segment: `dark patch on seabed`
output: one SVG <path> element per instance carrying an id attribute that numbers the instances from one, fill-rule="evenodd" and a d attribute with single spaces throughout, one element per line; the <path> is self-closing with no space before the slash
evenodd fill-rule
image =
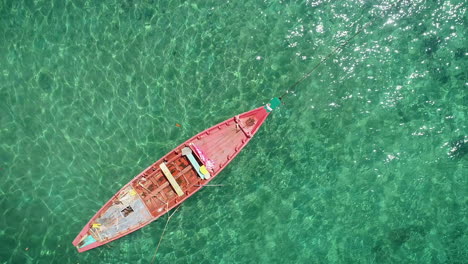
<path id="1" fill-rule="evenodd" d="M 45 91 L 49 91 L 52 89 L 54 81 L 53 77 L 50 73 L 41 71 L 38 76 L 37 78 L 38 84 L 39 87 Z"/>
<path id="2" fill-rule="evenodd" d="M 451 148 L 449 152 L 451 157 L 455 159 L 457 159 L 468 158 L 468 156 L 466 156 L 468 153 L 468 136 L 461 136 L 456 140 L 451 143 Z"/>

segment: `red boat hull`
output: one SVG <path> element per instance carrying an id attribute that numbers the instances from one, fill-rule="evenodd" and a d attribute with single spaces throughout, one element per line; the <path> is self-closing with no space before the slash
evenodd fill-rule
<path id="1" fill-rule="evenodd" d="M 73 241 L 79 252 L 83 252 L 110 242 L 137 230 L 154 221 L 183 202 L 212 180 L 219 174 L 246 145 L 256 133 L 267 117 L 272 109 L 267 106 L 249 111 L 229 119 L 203 131 L 183 143 L 154 163 L 135 177 L 113 196 L 91 219 Z"/>

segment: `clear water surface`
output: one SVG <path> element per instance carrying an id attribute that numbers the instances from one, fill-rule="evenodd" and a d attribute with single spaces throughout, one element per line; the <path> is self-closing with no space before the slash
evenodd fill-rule
<path id="1" fill-rule="evenodd" d="M 89 1 L 1 0 L 0 8 L 0 263 L 150 263 L 164 227 L 165 219 L 101 248 L 79 254 L 70 243 L 86 222 L 118 189 L 150 164 L 197 132 L 237 114 L 259 106 L 283 92 L 306 72 L 363 26 L 365 30 L 285 98 L 285 105 L 272 114 L 251 143 L 213 182 L 224 186 L 204 189 L 182 205 L 169 224 L 156 259 L 156 263 L 464 263 L 468 260 L 467 213 L 468 143 L 467 4 L 464 0 L 338 1 L 327 0 L 285 1 L 193 1 L 115 0 Z"/>

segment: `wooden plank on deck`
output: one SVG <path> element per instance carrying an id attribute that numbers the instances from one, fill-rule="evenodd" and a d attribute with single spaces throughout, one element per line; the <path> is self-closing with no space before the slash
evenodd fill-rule
<path id="1" fill-rule="evenodd" d="M 183 196 L 184 194 L 184 193 L 179 185 L 176 181 L 167 167 L 165 163 L 162 163 L 159 165 L 163 173 L 166 177 L 171 185 L 178 195 L 179 196 Z"/>

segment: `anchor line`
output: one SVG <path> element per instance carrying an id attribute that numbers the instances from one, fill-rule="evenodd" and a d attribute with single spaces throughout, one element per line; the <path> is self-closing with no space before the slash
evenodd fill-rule
<path id="1" fill-rule="evenodd" d="M 318 63 L 307 73 L 301 78 L 298 80 L 284 92 L 280 99 L 284 98 L 287 94 L 289 94 L 292 89 L 293 92 L 295 88 L 302 82 L 306 79 L 310 77 L 315 70 L 325 62 L 327 61 L 340 50 L 341 50 L 355 37 L 365 29 L 365 27 L 364 27 L 359 30 L 343 44 L 341 46 L 337 47 Z"/>
<path id="2" fill-rule="evenodd" d="M 364 25 L 358 30 L 349 38 L 341 45 L 335 48 L 330 52 L 329 52 L 327 56 L 321 60 L 308 72 L 299 79 L 284 92 L 279 98 L 281 100 L 287 95 L 292 92 L 294 92 L 296 87 L 301 83 L 312 75 L 316 69 L 320 67 L 321 65 L 327 61 L 334 55 L 341 51 L 358 35 L 362 32 L 378 18 L 374 16 L 374 19 L 366 24 Z M 401 2 L 403 0 L 399 0 L 399 1 L 395 3 L 395 5 L 389 8 L 389 12 Z M 351 28 L 359 22 L 363 17 L 362 15 L 361 17 L 352 24 Z"/>

